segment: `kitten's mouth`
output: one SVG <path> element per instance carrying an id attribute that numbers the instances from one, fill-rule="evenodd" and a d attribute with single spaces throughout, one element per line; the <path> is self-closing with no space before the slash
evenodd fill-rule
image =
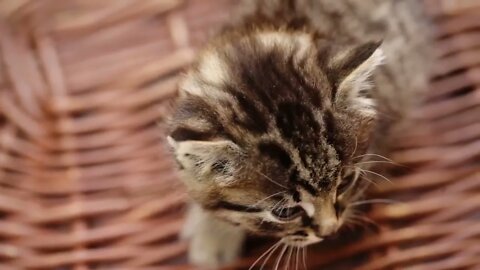
<path id="1" fill-rule="evenodd" d="M 324 239 L 313 235 L 310 235 L 306 237 L 292 235 L 294 236 L 287 236 L 282 238 L 282 242 L 290 246 L 299 247 L 303 247 L 320 242 Z"/>

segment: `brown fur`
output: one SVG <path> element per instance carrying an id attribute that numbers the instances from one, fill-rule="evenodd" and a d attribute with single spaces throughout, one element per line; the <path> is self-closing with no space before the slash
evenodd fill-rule
<path id="1" fill-rule="evenodd" d="M 428 40 L 416 0 L 381 1 L 369 0 L 301 0 L 293 1 L 275 0 L 246 1 L 231 24 L 226 26 L 203 50 L 182 83 L 176 111 L 171 120 L 170 143 L 181 166 L 182 177 L 193 199 L 210 215 L 252 232 L 282 237 L 291 245 L 305 245 L 335 232 L 348 217 L 351 203 L 362 197 L 367 182 L 359 180 L 357 169 L 360 155 L 383 149 L 390 128 L 403 119 L 426 81 L 429 56 L 426 52 Z M 298 210 L 296 206 L 304 207 L 298 216 L 280 209 Z M 287 215 L 291 220 L 284 221 L 277 215 Z M 348 187 L 339 192 L 341 186 Z"/>

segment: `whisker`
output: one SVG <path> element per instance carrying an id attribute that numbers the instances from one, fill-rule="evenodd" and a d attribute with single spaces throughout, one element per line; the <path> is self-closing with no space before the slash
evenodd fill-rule
<path id="1" fill-rule="evenodd" d="M 257 173 L 264 177 L 269 181 L 283 188 L 288 189 L 286 186 L 282 185 L 279 183 L 275 181 L 266 175 L 256 170 L 253 170 Z"/>
<path id="2" fill-rule="evenodd" d="M 285 243 L 278 257 L 277 258 L 274 269 L 277 270 L 278 270 L 278 268 L 285 252 L 286 251 L 288 246 Z"/>
<path id="3" fill-rule="evenodd" d="M 368 170 L 355 166 L 344 166 L 347 167 L 352 167 L 358 170 L 360 170 L 360 173 L 363 173 L 362 176 L 363 177 L 367 179 L 370 183 L 375 184 L 375 182 L 374 181 L 370 179 L 365 177 L 365 173 L 370 173 L 379 177 L 390 183 L 394 183 L 391 180 L 384 176 L 378 173 Z"/>
<path id="4" fill-rule="evenodd" d="M 378 223 L 371 219 L 365 216 L 361 217 L 362 220 L 364 220 L 369 223 L 373 225 L 377 228 L 379 228 L 379 227 Z"/>
<path id="5" fill-rule="evenodd" d="M 358 225 L 369 230 L 371 232 L 375 232 L 371 230 L 373 225 L 373 229 L 377 230 L 379 229 L 379 225 L 375 222 L 372 220 L 364 216 L 358 216 L 354 218 L 360 223 Z M 371 226 L 368 226 L 369 225 Z"/>
<path id="6" fill-rule="evenodd" d="M 363 169 L 362 170 L 361 168 L 362 172 L 367 172 L 375 175 L 385 180 L 390 183 L 392 183 L 392 181 L 386 177 L 378 173 L 371 171 Z"/>
<path id="7" fill-rule="evenodd" d="M 302 246 L 302 257 L 304 269 L 307 270 L 306 258 L 307 256 L 308 246 L 304 246 L 303 248 Z"/>
<path id="8" fill-rule="evenodd" d="M 357 149 L 358 144 L 358 140 L 356 136 L 355 138 L 355 146 L 353 151 L 351 155 L 350 156 L 351 159 L 355 153 Z"/>
<path id="9" fill-rule="evenodd" d="M 249 207 L 250 208 L 252 208 L 256 206 L 260 203 L 264 201 L 277 195 L 279 195 L 285 193 L 285 191 L 280 191 L 282 192 L 278 192 L 264 198 L 256 202 L 256 203 Z"/>
<path id="10" fill-rule="evenodd" d="M 285 265 L 284 269 L 287 270 L 290 268 L 291 259 L 293 251 L 293 247 L 289 246 L 288 249 L 288 254 L 287 261 Z"/>
<path id="11" fill-rule="evenodd" d="M 348 206 L 346 207 L 355 206 L 369 204 L 381 203 L 388 204 L 395 203 L 399 203 L 399 201 L 387 199 L 370 199 L 372 200 L 367 200 L 359 201 L 348 204 Z"/>
<path id="12" fill-rule="evenodd" d="M 281 245 L 282 243 L 280 239 L 275 245 L 275 247 L 264 260 L 261 266 L 260 270 L 262 270 L 268 262 L 271 257 Z"/>
<path id="13" fill-rule="evenodd" d="M 345 217 L 344 216 L 344 220 L 342 228 L 347 229 L 350 231 L 352 231 L 353 226 L 354 228 L 353 224 L 350 223 L 350 219 L 349 219 Z"/>
<path id="14" fill-rule="evenodd" d="M 353 216 L 360 216 L 365 214 L 364 211 L 362 211 L 358 209 L 353 208 L 353 209 L 350 210 L 350 214 Z"/>
<path id="15" fill-rule="evenodd" d="M 294 267 L 295 265 L 295 270 L 298 270 L 299 266 L 299 262 L 298 264 L 299 260 L 300 248 L 299 246 L 296 246 L 294 251 L 295 253 L 295 262 Z"/>
<path id="16" fill-rule="evenodd" d="M 288 199 L 286 198 L 282 198 L 282 200 L 281 200 L 276 203 L 270 208 L 269 209 L 270 211 L 274 209 L 280 205 L 284 202 L 288 201 Z M 261 225 L 266 221 L 266 217 L 265 217 L 261 219 L 260 225 Z M 282 209 L 285 208 L 284 206 Z"/>
<path id="17" fill-rule="evenodd" d="M 380 227 L 379 226 L 376 222 L 367 217 L 359 215 L 355 216 L 356 215 L 349 217 L 353 220 L 352 221 L 360 222 L 356 224 L 360 226 L 368 224 L 372 225 L 376 228 Z"/>
<path id="18" fill-rule="evenodd" d="M 350 216 L 349 216 L 347 220 L 351 222 L 359 222 L 359 221 L 363 222 L 363 219 L 362 221 L 359 215 L 352 215 Z M 358 223 L 357 224 L 358 226 Z"/>
<path id="19" fill-rule="evenodd" d="M 282 200 L 278 201 L 274 206 L 269 209 L 272 210 L 276 208 L 280 205 L 281 205 L 285 202 L 288 202 L 288 199 L 286 198 L 282 198 Z M 282 209 L 286 207 L 284 205 Z"/>
<path id="20" fill-rule="evenodd" d="M 357 189 L 357 194 L 354 196 L 352 196 L 352 200 L 356 200 L 362 198 L 365 193 L 369 188 L 369 185 L 365 185 L 361 186 L 358 186 Z M 375 186 L 377 186 L 379 185 L 372 180 L 373 179 L 368 178 L 363 174 L 361 178 L 363 180 L 367 181 L 371 181 L 373 182 Z M 368 180 L 366 180 L 367 178 Z"/>
<path id="21" fill-rule="evenodd" d="M 386 157 L 378 154 L 368 153 L 366 154 L 360 155 L 353 158 L 354 159 L 356 159 L 368 156 L 373 156 L 381 158 L 385 160 L 387 160 L 393 162 L 394 162 L 393 160 Z"/>
<path id="22" fill-rule="evenodd" d="M 266 255 L 270 253 L 270 252 L 281 244 L 281 240 L 280 240 L 274 244 L 260 256 L 256 259 L 256 261 L 252 264 L 248 270 L 252 270 L 255 265 Z"/>
<path id="23" fill-rule="evenodd" d="M 351 216 L 351 217 L 346 218 L 346 223 L 360 227 L 364 227 L 365 225 L 365 221 L 361 219 L 360 218 L 355 216 Z"/>
<path id="24" fill-rule="evenodd" d="M 366 161 L 355 163 L 355 165 L 368 164 L 383 163 L 390 164 L 403 167 L 407 167 L 406 166 L 395 162 L 390 161 L 378 160 L 380 161 L 370 160 L 368 161 Z"/>
<path id="25" fill-rule="evenodd" d="M 367 182 L 376 186 L 378 186 L 378 183 L 377 183 L 373 180 L 365 176 L 364 172 L 362 171 L 360 171 L 360 175 L 361 175 L 360 179 L 367 181 Z"/>

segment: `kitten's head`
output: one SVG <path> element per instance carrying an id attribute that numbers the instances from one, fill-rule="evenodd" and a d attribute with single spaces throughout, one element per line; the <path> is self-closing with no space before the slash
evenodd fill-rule
<path id="1" fill-rule="evenodd" d="M 205 209 L 220 218 L 243 227 L 252 232 L 282 237 L 287 243 L 294 245 L 307 245 L 336 232 L 349 216 L 349 204 L 358 199 L 364 189 L 354 168 L 356 158 L 367 151 L 375 121 L 375 104 L 370 83 L 373 72 L 383 59 L 379 43 L 371 42 L 356 46 L 342 46 L 318 39 L 302 32 L 277 31 L 264 29 L 231 34 L 212 42 L 208 48 L 202 52 L 182 83 L 177 108 L 172 118 L 169 140 L 179 165 L 181 176 L 194 200 Z"/>

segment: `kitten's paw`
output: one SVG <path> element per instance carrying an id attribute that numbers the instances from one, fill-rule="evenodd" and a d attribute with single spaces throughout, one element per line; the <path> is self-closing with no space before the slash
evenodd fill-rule
<path id="1" fill-rule="evenodd" d="M 191 263 L 199 266 L 214 269 L 233 262 L 240 256 L 246 233 L 241 229 L 219 220 L 205 212 L 199 206 L 193 205 L 190 210 L 187 217 L 181 237 L 190 239 L 189 254 L 189 259 Z"/>
<path id="2" fill-rule="evenodd" d="M 191 239 L 189 254 L 189 259 L 192 264 L 212 269 L 216 269 L 221 266 L 232 263 L 240 256 L 244 240 L 244 233 L 240 232 L 235 234 L 216 233 L 213 231 L 209 233 L 196 234 Z"/>

